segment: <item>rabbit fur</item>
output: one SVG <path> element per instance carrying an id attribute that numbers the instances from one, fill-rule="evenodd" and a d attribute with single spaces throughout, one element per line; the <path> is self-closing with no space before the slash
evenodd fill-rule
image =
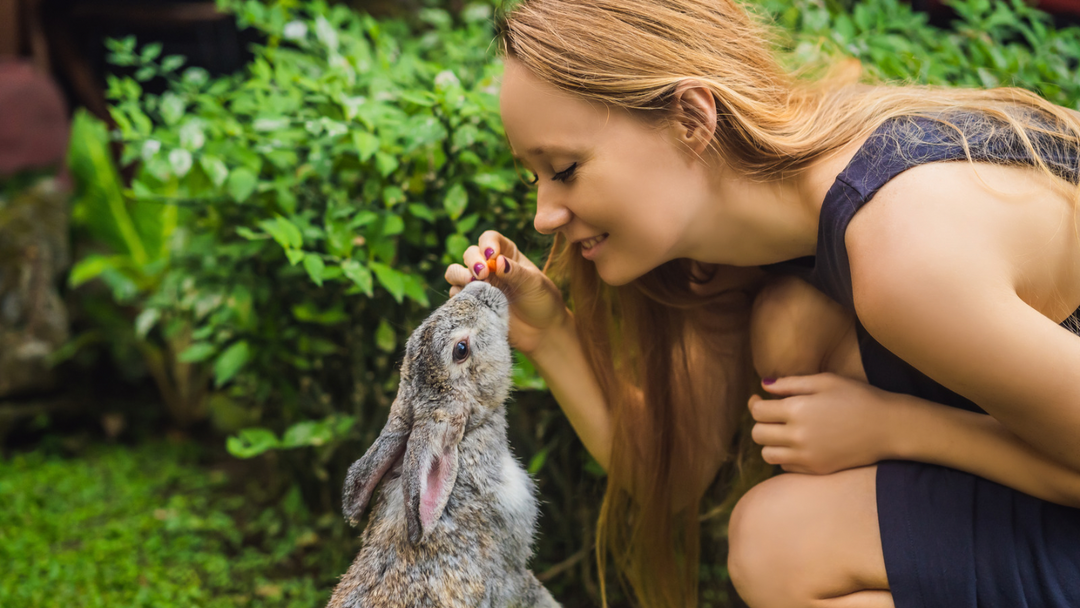
<path id="1" fill-rule="evenodd" d="M 512 365 L 508 340 L 508 301 L 500 290 L 484 282 L 473 282 L 433 313 L 413 333 L 407 342 L 398 394 L 380 436 L 347 473 L 343 498 L 343 514 L 356 526 L 377 484 L 383 482 L 362 538 L 362 550 L 335 589 L 327 608 L 514 607 L 558 608 L 558 604 L 526 566 L 531 554 L 538 509 L 534 483 L 509 450 L 504 402 L 509 396 Z M 468 354 L 463 360 L 455 360 L 464 343 Z"/>

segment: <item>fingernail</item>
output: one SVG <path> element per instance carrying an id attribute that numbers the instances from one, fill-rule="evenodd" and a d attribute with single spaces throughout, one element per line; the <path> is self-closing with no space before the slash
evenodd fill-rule
<path id="1" fill-rule="evenodd" d="M 504 266 L 505 268 L 504 273 L 509 273 L 510 271 L 510 266 L 509 261 L 508 259 L 504 258 Z"/>
<path id="2" fill-rule="evenodd" d="M 485 252 L 485 259 L 490 259 L 494 254 L 494 249 L 492 248 L 486 248 L 484 254 Z"/>
<path id="3" fill-rule="evenodd" d="M 478 278 L 474 277 L 470 277 L 470 282 L 474 282 L 479 280 Z"/>
<path id="4" fill-rule="evenodd" d="M 484 264 L 482 263 L 476 263 L 473 268 L 474 272 L 475 275 L 478 276 L 484 268 Z"/>
<path id="5" fill-rule="evenodd" d="M 774 378 L 763 378 L 761 382 L 765 385 L 771 385 L 775 383 L 776 379 Z"/>

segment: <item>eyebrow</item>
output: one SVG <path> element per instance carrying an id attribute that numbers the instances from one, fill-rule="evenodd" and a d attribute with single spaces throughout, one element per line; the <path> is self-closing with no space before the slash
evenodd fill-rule
<path id="1" fill-rule="evenodd" d="M 538 146 L 528 150 L 526 156 L 540 156 L 549 150 L 543 146 Z M 575 153 L 572 149 L 559 146 L 550 146 L 550 150 L 560 152 L 571 154 Z M 512 155 L 514 159 L 522 160 L 522 157 L 512 151 Z"/>

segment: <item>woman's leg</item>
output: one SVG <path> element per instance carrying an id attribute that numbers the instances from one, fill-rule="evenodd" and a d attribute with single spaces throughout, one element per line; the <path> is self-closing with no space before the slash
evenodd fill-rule
<path id="1" fill-rule="evenodd" d="M 877 519 L 876 490 L 876 465 L 820 476 L 783 473 L 756 486 L 736 504 L 729 526 L 729 570 L 736 589 L 751 608 L 890 608 L 894 606 L 887 579 Z"/>

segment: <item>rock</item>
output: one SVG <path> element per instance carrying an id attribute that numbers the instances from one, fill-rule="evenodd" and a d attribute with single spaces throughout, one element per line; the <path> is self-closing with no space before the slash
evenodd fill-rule
<path id="1" fill-rule="evenodd" d="M 69 262 L 68 239 L 68 194 L 58 178 L 45 176 L 27 188 L 13 194 L 0 193 L 0 397 L 51 388 L 53 379 L 48 363 L 48 357 L 68 339 L 68 316 L 56 287 Z"/>
<path id="2" fill-rule="evenodd" d="M 64 102 L 55 83 L 26 64 L 12 61 L 0 61 L 0 398 L 49 388 L 53 382 L 48 363 L 48 356 L 68 340 L 68 321 L 66 311 L 56 290 L 69 261 L 68 232 L 68 187 L 63 165 L 69 129 Z"/>

